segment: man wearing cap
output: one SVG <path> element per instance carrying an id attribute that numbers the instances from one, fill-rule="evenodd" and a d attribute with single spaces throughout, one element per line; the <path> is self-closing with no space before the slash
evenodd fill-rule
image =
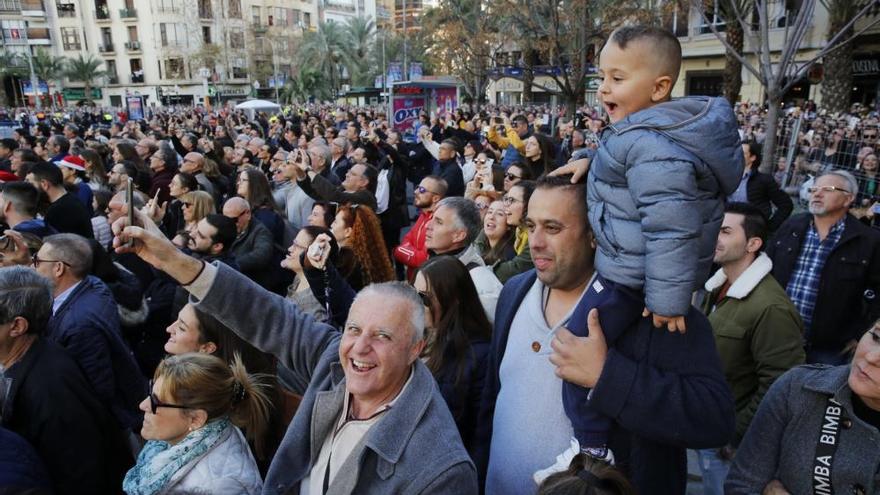
<path id="1" fill-rule="evenodd" d="M 68 155 L 63 159 L 55 163 L 61 171 L 65 187 L 75 192 L 76 196 L 85 206 L 90 218 L 93 216 L 93 208 L 92 204 L 93 198 L 93 191 L 86 183 L 82 182 L 81 177 L 85 172 L 85 162 L 81 157 L 74 155 Z"/>

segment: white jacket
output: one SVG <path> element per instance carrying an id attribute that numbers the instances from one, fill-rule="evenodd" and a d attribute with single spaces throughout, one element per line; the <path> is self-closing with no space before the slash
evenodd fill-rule
<path id="1" fill-rule="evenodd" d="M 481 303 L 486 313 L 490 323 L 494 324 L 495 310 L 500 293 L 503 286 L 494 273 L 491 268 L 486 266 L 476 247 L 472 244 L 458 255 L 458 259 L 467 267 L 479 297 Z"/>
<path id="2" fill-rule="evenodd" d="M 208 452 L 179 469 L 161 493 L 166 494 L 245 495 L 258 495 L 262 489 L 262 481 L 257 465 L 244 436 L 236 426 L 230 426 L 223 434 L 223 438 Z"/>

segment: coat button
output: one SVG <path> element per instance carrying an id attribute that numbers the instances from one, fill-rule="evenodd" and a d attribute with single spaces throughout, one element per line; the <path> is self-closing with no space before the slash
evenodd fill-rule
<path id="1" fill-rule="evenodd" d="M 844 255 L 842 258 L 841 256 L 841 261 L 844 262 L 846 261 L 846 257 Z"/>
<path id="2" fill-rule="evenodd" d="M 850 429 L 852 426 L 852 421 L 849 419 L 846 419 L 842 420 L 841 424 L 844 429 Z"/>

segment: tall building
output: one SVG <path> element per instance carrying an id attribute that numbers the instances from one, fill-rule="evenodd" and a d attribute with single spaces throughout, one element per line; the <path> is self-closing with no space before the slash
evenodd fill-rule
<path id="1" fill-rule="evenodd" d="M 107 105 L 121 106 L 126 95 L 142 95 L 148 106 L 196 103 L 202 101 L 207 92 L 215 103 L 231 99 L 242 99 L 259 89 L 265 96 L 265 90 L 283 82 L 289 74 L 295 45 L 306 29 L 314 29 L 317 23 L 317 0 L 84 0 L 18 0 L 0 0 L 0 23 L 3 27 L 3 48 L 20 51 L 26 46 L 44 44 L 55 54 L 73 58 L 82 55 L 93 54 L 103 61 L 107 76 L 95 81 L 92 99 Z M 63 93 L 67 101 L 83 99 L 82 83 L 67 81 Z"/>
<path id="2" fill-rule="evenodd" d="M 49 13 L 41 0 L 0 0 L 0 51 L 20 55 L 18 62 L 23 65 L 23 69 L 27 68 L 26 60 L 28 55 L 32 55 L 41 48 L 51 52 L 52 48 L 52 40 Z M 23 95 L 33 101 L 34 93 L 29 77 L 13 78 L 5 79 L 5 87 L 0 87 L 0 91 L 4 91 L 19 101 Z M 40 88 L 40 94 L 46 94 L 48 87 Z"/>
<path id="3" fill-rule="evenodd" d="M 348 19 L 356 17 L 377 19 L 377 0 L 318 0 L 319 4 L 319 17 L 322 22 L 334 21 L 340 23 L 346 23 Z"/>

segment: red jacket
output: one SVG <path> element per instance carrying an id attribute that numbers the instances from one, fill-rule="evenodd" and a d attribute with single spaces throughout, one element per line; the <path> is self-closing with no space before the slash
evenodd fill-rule
<path id="1" fill-rule="evenodd" d="M 407 267 L 407 276 L 408 280 L 413 281 L 415 270 L 425 262 L 428 258 L 427 248 L 425 246 L 426 228 L 433 215 L 433 211 L 430 212 L 422 211 L 413 226 L 402 239 L 401 244 L 394 249 L 393 254 L 395 259 Z"/>

